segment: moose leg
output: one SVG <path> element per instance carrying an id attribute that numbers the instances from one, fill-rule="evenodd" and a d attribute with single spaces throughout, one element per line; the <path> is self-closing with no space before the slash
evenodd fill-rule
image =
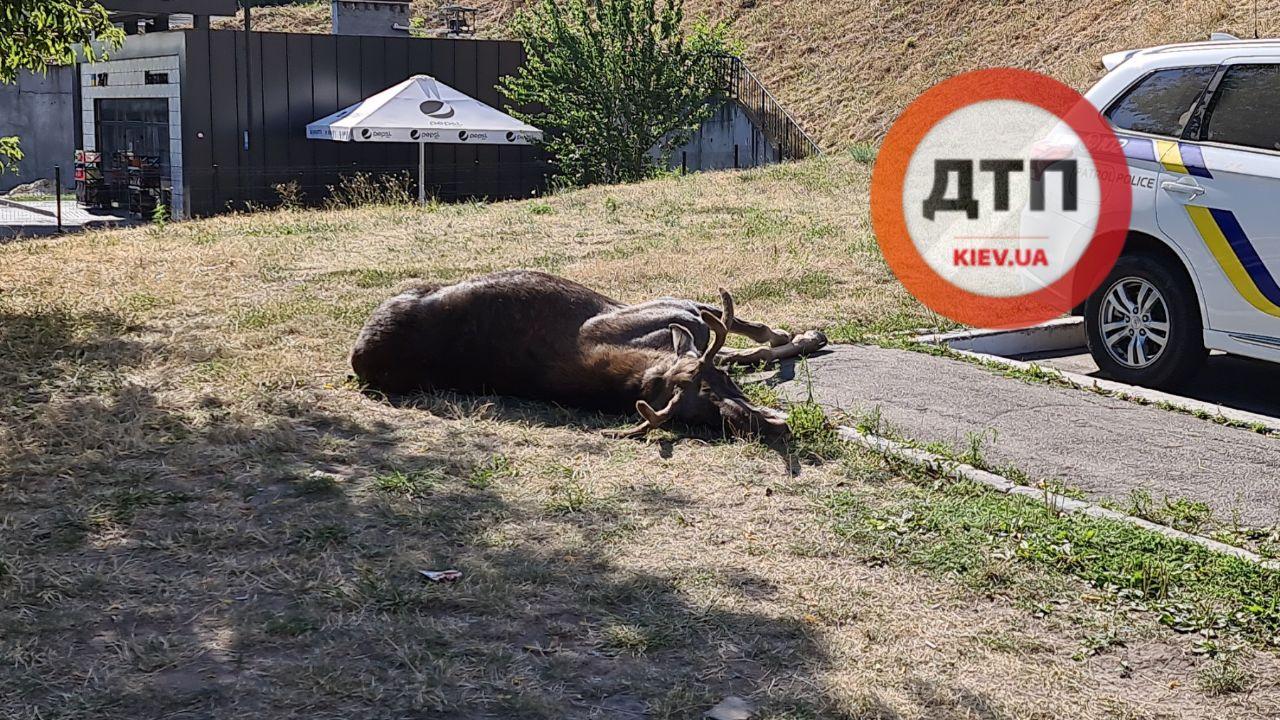
<path id="1" fill-rule="evenodd" d="M 747 350 L 726 350 L 716 355 L 719 361 L 726 364 L 745 365 L 765 364 L 809 354 L 823 348 L 829 342 L 824 334 L 816 330 L 811 330 L 793 337 L 788 335 L 789 340 L 773 347 L 763 347 Z"/>
<path id="2" fill-rule="evenodd" d="M 670 347 L 671 339 L 669 327 L 672 323 L 682 325 L 692 333 L 698 348 L 706 348 L 710 334 L 699 313 L 705 311 L 718 317 L 723 314 L 720 307 L 673 298 L 661 298 L 653 301 L 618 308 L 588 320 L 583 329 L 584 338 L 597 342 L 663 349 Z M 732 362 L 752 364 L 783 359 L 814 351 L 826 344 L 825 337 L 819 342 L 805 336 L 795 337 L 790 333 L 759 323 L 733 317 L 728 329 L 730 333 L 742 335 L 754 341 L 772 347 L 745 351 L 723 351 L 718 358 L 742 357 Z M 772 349 L 780 350 L 773 354 Z"/>
<path id="3" fill-rule="evenodd" d="M 784 345 L 792 341 L 793 337 L 791 333 L 769 327 L 763 324 L 743 320 L 735 318 L 729 331 L 743 335 L 756 342 L 776 347 Z"/>
<path id="4" fill-rule="evenodd" d="M 782 346 L 790 342 L 793 338 L 792 334 L 782 330 L 771 328 L 765 324 L 744 320 L 735 316 L 727 330 L 731 333 L 742 335 L 756 342 L 774 347 Z M 699 309 L 708 311 L 718 316 L 723 312 L 720 307 L 699 304 Z"/>

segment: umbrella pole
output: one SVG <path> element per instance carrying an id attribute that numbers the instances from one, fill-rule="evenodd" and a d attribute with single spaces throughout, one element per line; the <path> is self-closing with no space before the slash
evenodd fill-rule
<path id="1" fill-rule="evenodd" d="M 419 143 L 419 156 L 418 179 L 418 201 L 420 205 L 425 205 L 426 201 L 425 184 L 424 185 L 425 175 L 425 143 Z"/>

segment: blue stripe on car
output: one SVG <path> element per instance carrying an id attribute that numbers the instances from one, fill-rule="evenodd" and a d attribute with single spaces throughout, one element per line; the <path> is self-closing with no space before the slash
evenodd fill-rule
<path id="1" fill-rule="evenodd" d="M 1182 160 L 1183 164 L 1191 175 L 1211 179 L 1213 176 L 1207 168 L 1204 161 L 1201 149 L 1199 146 L 1187 143 L 1179 143 Z"/>
<path id="2" fill-rule="evenodd" d="M 1209 208 L 1210 212 L 1242 265 L 1261 293 L 1274 304 L 1280 305 L 1280 287 L 1258 254 L 1232 211 L 1223 209 Z"/>
<path id="3" fill-rule="evenodd" d="M 1122 148 L 1124 154 L 1128 159 L 1156 162 L 1154 146 L 1151 140 L 1144 138 L 1127 137 L 1122 139 L 1126 140 Z"/>

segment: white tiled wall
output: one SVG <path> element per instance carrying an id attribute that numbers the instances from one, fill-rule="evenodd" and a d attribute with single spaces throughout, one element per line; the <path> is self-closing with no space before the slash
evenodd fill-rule
<path id="1" fill-rule="evenodd" d="M 173 206 L 171 210 L 173 217 L 185 217 L 182 187 L 183 180 L 182 131 L 180 93 L 180 69 L 178 56 L 174 55 L 81 64 L 81 91 L 83 119 L 83 148 L 94 151 L 96 143 L 94 100 L 109 98 L 168 98 L 171 178 L 173 189 Z M 145 85 L 145 73 L 149 72 L 168 72 L 169 84 Z M 109 75 L 107 87 L 92 86 L 94 76 L 105 72 Z"/>

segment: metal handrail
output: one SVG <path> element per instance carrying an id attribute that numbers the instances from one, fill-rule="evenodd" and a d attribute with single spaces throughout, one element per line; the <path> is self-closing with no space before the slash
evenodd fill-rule
<path id="1" fill-rule="evenodd" d="M 768 141 L 777 148 L 781 159 L 794 160 L 822 154 L 822 149 L 798 124 L 739 57 L 730 55 L 716 56 L 725 82 L 725 88 L 729 98 L 736 101 L 760 129 Z"/>

